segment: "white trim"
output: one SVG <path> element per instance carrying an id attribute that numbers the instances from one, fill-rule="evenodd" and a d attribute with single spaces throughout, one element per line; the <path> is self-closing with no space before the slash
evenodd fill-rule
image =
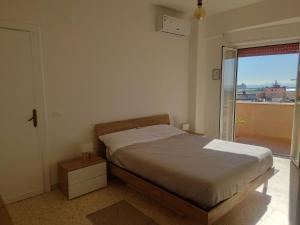
<path id="1" fill-rule="evenodd" d="M 222 70 L 221 89 L 221 93 L 220 116 L 219 121 L 220 119 L 219 134 L 221 139 L 224 139 L 222 138 L 223 134 L 223 130 L 224 130 L 222 121 L 224 120 L 223 111 L 223 106 L 224 98 L 223 94 L 224 80 L 224 53 L 226 50 L 230 50 L 235 51 L 235 56 L 234 75 L 234 82 L 233 105 L 232 122 L 231 126 L 232 126 L 231 140 L 227 140 L 230 141 L 234 141 L 235 137 L 235 122 L 236 94 L 236 84 L 237 76 L 238 58 L 238 50 L 235 48 L 223 46 L 222 51 Z"/>
<path id="2" fill-rule="evenodd" d="M 48 147 L 47 116 L 45 90 L 45 84 L 43 68 L 42 52 L 41 41 L 41 35 L 40 28 L 36 25 L 29 24 L 19 23 L 8 21 L 0 21 L 0 28 L 17 30 L 26 32 L 30 32 L 31 36 L 32 46 L 32 51 L 34 71 L 36 97 L 36 101 L 38 112 L 39 124 L 38 128 L 39 144 L 39 148 L 41 152 L 41 158 L 43 169 L 43 180 L 44 192 L 47 192 L 51 190 L 50 181 L 50 176 L 48 151 Z M 29 196 L 33 196 L 29 193 L 21 196 Z M 35 194 L 40 192 L 41 191 L 36 191 Z"/>
<path id="3" fill-rule="evenodd" d="M 40 190 L 36 190 L 31 192 L 30 192 L 16 195 L 7 197 L 3 197 L 3 200 L 5 204 L 8 204 L 16 202 L 22 200 L 33 197 L 39 195 L 43 193 L 44 192 Z"/>
<path id="4" fill-rule="evenodd" d="M 226 34 L 234 33 L 238 32 L 251 30 L 263 28 L 273 27 L 283 25 L 291 24 L 300 22 L 300 17 L 292 17 L 294 18 L 290 18 L 274 22 L 267 23 L 256 25 L 245 27 L 240 28 L 236 29 L 229 30 L 224 32 Z"/>
<path id="5" fill-rule="evenodd" d="M 291 148 L 292 162 L 299 168 L 300 164 L 299 166 L 300 158 L 300 153 L 298 159 L 296 158 L 295 160 L 294 155 L 294 148 L 298 147 L 298 152 L 300 147 L 300 146 L 296 146 L 295 139 L 297 139 L 300 137 L 295 137 L 296 135 L 295 136 L 296 129 L 300 129 L 300 127 L 298 124 L 298 128 L 296 124 L 297 120 L 296 121 L 297 109 L 300 107 L 296 105 L 299 104 L 298 100 L 298 96 L 297 94 L 300 84 L 299 85 L 300 79 L 300 42 L 299 44 L 299 51 L 298 66 L 297 75 L 296 92 L 296 97 L 294 111 L 294 117 L 292 133 L 292 139 L 291 143 L 292 149 Z M 299 141 L 297 140 L 296 140 L 297 142 Z M 298 145 L 300 144 L 299 142 Z"/>

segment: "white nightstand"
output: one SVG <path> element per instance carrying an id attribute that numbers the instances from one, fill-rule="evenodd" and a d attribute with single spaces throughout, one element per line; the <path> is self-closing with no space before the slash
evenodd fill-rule
<path id="1" fill-rule="evenodd" d="M 107 174 L 106 161 L 98 156 L 93 156 L 89 161 L 84 161 L 80 158 L 73 159 L 68 161 L 62 162 L 58 164 L 59 178 L 59 186 L 62 192 L 70 199 L 71 199 L 107 186 Z"/>

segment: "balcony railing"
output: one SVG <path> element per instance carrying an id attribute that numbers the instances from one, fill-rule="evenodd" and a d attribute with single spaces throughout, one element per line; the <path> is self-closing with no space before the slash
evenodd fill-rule
<path id="1" fill-rule="evenodd" d="M 262 102 L 264 103 L 256 102 L 252 102 L 238 101 L 236 107 L 236 127 L 235 132 L 236 138 L 236 142 L 264 146 L 270 148 L 274 153 L 284 155 L 290 155 L 292 132 L 293 121 L 294 105 L 293 103 L 282 103 Z"/>

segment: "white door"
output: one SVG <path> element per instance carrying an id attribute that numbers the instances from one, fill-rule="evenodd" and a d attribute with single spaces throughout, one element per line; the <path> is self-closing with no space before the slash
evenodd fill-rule
<path id="1" fill-rule="evenodd" d="M 36 91 L 37 89 L 34 76 L 32 37 L 30 32 L 10 29 L 0 28 L 0 102 L 1 106 L 0 115 L 0 193 L 6 203 L 12 202 L 33 196 L 44 192 L 42 155 L 39 148 L 38 129 L 33 125 L 34 120 L 28 121 L 33 115 L 33 108 L 38 110 L 36 102 L 37 100 Z"/>
<path id="2" fill-rule="evenodd" d="M 300 57 L 299 55 L 298 72 L 297 80 L 296 97 L 294 113 L 294 124 L 293 129 L 292 148 L 292 160 L 296 166 L 300 167 Z"/>
<path id="3" fill-rule="evenodd" d="M 220 138 L 224 140 L 230 141 L 234 140 L 235 106 L 236 85 L 237 67 L 237 49 L 230 48 L 226 47 L 223 47 L 222 70 L 221 98 L 220 124 Z"/>

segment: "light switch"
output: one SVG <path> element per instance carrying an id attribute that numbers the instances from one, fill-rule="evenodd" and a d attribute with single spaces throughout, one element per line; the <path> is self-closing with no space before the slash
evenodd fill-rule
<path id="1" fill-rule="evenodd" d="M 214 69 L 213 70 L 212 75 L 212 79 L 215 80 L 220 80 L 221 78 L 221 69 L 216 68 Z"/>

